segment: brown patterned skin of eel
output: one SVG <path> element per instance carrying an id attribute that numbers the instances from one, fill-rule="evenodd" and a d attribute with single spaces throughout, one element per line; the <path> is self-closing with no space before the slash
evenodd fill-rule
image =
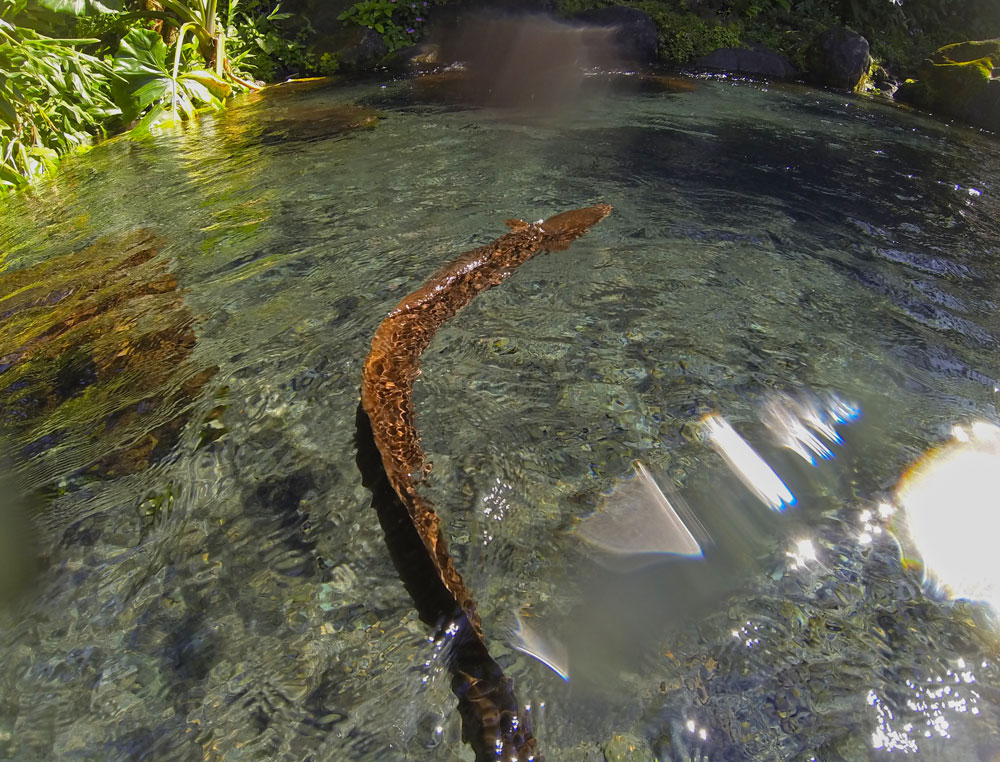
<path id="1" fill-rule="evenodd" d="M 451 559 L 439 517 L 431 503 L 416 490 L 429 471 L 414 420 L 412 397 L 414 383 L 420 372 L 420 357 L 439 328 L 480 293 L 503 282 L 519 266 L 539 252 L 563 250 L 611 212 L 610 205 L 600 204 L 559 214 L 539 223 L 507 220 L 511 231 L 492 243 L 466 253 L 436 273 L 425 285 L 402 299 L 378 326 L 363 371 L 361 407 L 368 420 L 359 424 L 359 432 L 368 424 L 388 483 L 404 508 L 439 578 L 468 623 L 469 632 L 457 640 L 452 666 L 455 676 L 453 682 L 464 724 L 463 734 L 476 752 L 477 760 L 541 760 L 526 717 L 520 716 L 509 680 L 488 654 L 475 602 Z"/>

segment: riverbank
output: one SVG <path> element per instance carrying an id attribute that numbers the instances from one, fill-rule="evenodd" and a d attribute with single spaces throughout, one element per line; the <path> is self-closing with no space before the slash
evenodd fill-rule
<path id="1" fill-rule="evenodd" d="M 988 0 L 908 0 L 901 4 L 884 0 L 661 0 L 469 0 L 443 3 L 432 0 L 332 0 L 289 0 L 281 7 L 262 0 L 214 0 L 206 5 L 185 0 L 72 3 L 61 0 L 0 0 L 0 195 L 52 171 L 61 155 L 86 149 L 96 139 L 128 129 L 143 131 L 193 118 L 198 111 L 221 109 L 229 95 L 267 83 L 339 72 L 354 76 L 388 68 L 404 72 L 432 60 L 442 67 L 454 61 L 440 47 L 418 48 L 419 43 L 440 43 L 482 12 L 542 16 L 575 24 L 618 28 L 617 37 L 641 52 L 628 51 L 633 65 L 732 72 L 745 76 L 790 80 L 893 97 L 898 89 L 906 104 L 993 131 L 1000 117 L 1000 80 L 992 76 L 1000 61 L 1000 45 L 944 50 L 942 46 L 1000 36 L 1000 5 Z"/>

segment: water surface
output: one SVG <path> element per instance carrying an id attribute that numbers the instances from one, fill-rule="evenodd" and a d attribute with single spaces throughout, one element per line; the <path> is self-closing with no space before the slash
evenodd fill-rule
<path id="1" fill-rule="evenodd" d="M 112 140 L 66 163 L 58 176 L 0 210 L 0 414 L 20 479 L 29 486 L 43 566 L 29 594 L 0 613 L 0 757 L 18 760 L 467 760 L 442 655 L 397 577 L 354 461 L 355 410 L 366 345 L 386 310 L 454 255 L 499 237 L 509 216 L 532 220 L 599 201 L 614 205 L 614 214 L 565 252 L 536 258 L 445 326 L 427 351 L 416 393 L 418 423 L 434 470 L 427 489 L 445 520 L 460 570 L 479 600 L 487 637 L 534 715 L 540 746 L 549 760 L 623 759 L 628 745 L 662 760 L 869 760 L 902 753 L 919 760 L 993 760 L 1000 751 L 1000 675 L 985 609 L 928 593 L 887 531 L 863 542 L 872 509 L 922 451 L 943 441 L 956 421 L 997 420 L 998 144 L 976 133 L 839 94 L 702 79 L 692 91 L 629 84 L 602 91 L 562 117 L 464 105 L 416 82 L 278 89 L 153 141 Z M 684 496 L 718 543 L 703 562 L 669 562 L 622 577 L 602 570 L 571 530 L 638 460 Z M 777 448 L 760 423 L 762 405 L 775 394 L 836 393 L 862 407 L 834 461 L 813 469 Z M 696 433 L 699 418 L 718 410 L 780 470 L 800 500 L 778 517 L 745 492 Z M 600 633 L 578 645 L 583 664 L 568 682 L 509 646 L 517 612 L 547 637 L 572 641 L 572 627 Z M 787 553 L 802 536 L 813 539 L 819 562 L 795 565 Z"/>

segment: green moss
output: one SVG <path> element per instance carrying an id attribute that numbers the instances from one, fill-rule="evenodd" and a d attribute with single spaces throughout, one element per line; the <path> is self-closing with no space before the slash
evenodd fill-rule
<path id="1" fill-rule="evenodd" d="M 1000 38 L 991 40 L 970 41 L 955 43 L 943 46 L 933 53 L 930 58 L 931 62 L 937 64 L 947 64 L 974 63 L 979 62 L 991 71 L 995 65 L 1000 65 Z"/>
<path id="2" fill-rule="evenodd" d="M 996 95 L 989 92 L 995 66 L 1000 60 L 1000 39 L 955 43 L 941 47 L 922 63 L 916 81 L 908 80 L 897 94 L 897 98 L 921 108 L 995 130 L 998 110 Z"/>
<path id="3" fill-rule="evenodd" d="M 920 75 L 933 99 L 945 99 L 958 104 L 967 102 L 985 89 L 991 76 L 992 68 L 989 64 L 989 59 L 979 59 L 974 61 L 951 63 L 933 63 L 921 69 Z"/>
<path id="4" fill-rule="evenodd" d="M 960 42 L 944 46 L 935 51 L 920 67 L 918 79 L 923 83 L 930 101 L 942 103 L 961 105 L 967 103 L 980 94 L 987 86 L 996 63 L 1000 63 L 1000 40 Z M 942 109 L 950 113 L 955 109 Z"/>

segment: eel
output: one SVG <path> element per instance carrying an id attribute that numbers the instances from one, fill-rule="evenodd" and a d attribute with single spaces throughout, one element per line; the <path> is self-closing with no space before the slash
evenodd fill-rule
<path id="1" fill-rule="evenodd" d="M 378 326 L 363 368 L 361 398 L 358 414 L 358 462 L 374 500 L 395 563 L 424 619 L 438 625 L 447 620 L 454 643 L 451 662 L 453 690 L 458 698 L 464 738 L 476 752 L 476 760 L 540 760 L 527 714 L 521 713 L 510 681 L 489 654 L 475 601 L 451 559 L 441 522 L 430 501 L 417 490 L 430 471 L 416 426 L 412 400 L 414 383 L 420 372 L 420 357 L 437 331 L 478 294 L 503 282 L 519 266 L 539 252 L 563 250 L 611 212 L 611 205 L 600 204 L 559 214 L 537 223 L 506 220 L 511 231 L 489 244 L 465 253 L 432 276 L 424 286 L 404 297 Z"/>

